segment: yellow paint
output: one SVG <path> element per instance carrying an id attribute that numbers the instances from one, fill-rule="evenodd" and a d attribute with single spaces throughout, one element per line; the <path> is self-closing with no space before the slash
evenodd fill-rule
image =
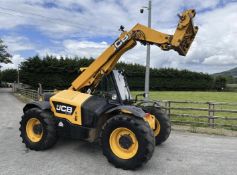
<path id="1" fill-rule="evenodd" d="M 67 90 L 63 90 L 65 91 L 61 91 L 52 97 L 50 99 L 51 109 L 54 114 L 54 116 L 61 118 L 67 119 L 69 121 L 73 124 L 82 125 L 82 121 L 81 108 L 82 104 L 92 95 L 84 93 L 82 93 L 77 91 Z M 53 104 L 53 101 L 71 105 L 74 106 L 76 106 L 76 108 L 73 114 L 72 115 L 68 115 L 59 113 L 57 113 L 55 108 Z"/>
<path id="2" fill-rule="evenodd" d="M 112 151 L 115 155 L 121 159 L 129 159 L 133 158 L 136 154 L 138 150 L 138 146 L 139 146 L 137 139 L 135 135 L 130 129 L 122 127 L 118 128 L 116 128 L 111 134 L 109 139 L 110 147 Z M 133 144 L 127 149 L 122 148 L 119 143 L 119 140 L 122 135 L 129 135 L 131 137 Z"/>
<path id="3" fill-rule="evenodd" d="M 169 44 L 170 35 L 160 32 L 154 29 L 152 29 L 144 25 L 140 24 L 136 24 L 131 31 L 132 32 L 137 31 L 141 31 L 143 35 L 140 35 L 134 36 L 136 40 L 141 41 L 150 42 L 148 43 L 160 45 L 161 44 Z"/>
<path id="4" fill-rule="evenodd" d="M 151 129 L 155 129 L 155 116 L 147 113 L 145 117 L 144 118 L 145 121 L 148 122 L 148 123 L 151 128 Z"/>
<path id="5" fill-rule="evenodd" d="M 160 123 L 156 118 L 155 121 L 155 129 L 152 131 L 154 131 L 154 135 L 157 136 L 160 134 Z"/>
<path id="6" fill-rule="evenodd" d="M 193 19 L 196 13 L 194 9 L 193 11 L 192 9 L 184 12 L 183 13 L 180 20 L 176 30 L 173 36 L 173 38 L 171 44 L 176 51 L 178 51 L 182 55 L 186 55 L 194 39 L 196 34 L 198 31 L 198 27 L 193 26 L 192 17 Z"/>
<path id="7" fill-rule="evenodd" d="M 33 126 L 39 125 L 42 123 L 36 118 L 31 118 L 27 121 L 26 128 L 26 132 L 27 136 L 31 142 L 38 142 L 42 139 L 43 133 L 43 129 L 42 132 L 40 134 L 36 134 L 33 129 L 35 127 Z"/>

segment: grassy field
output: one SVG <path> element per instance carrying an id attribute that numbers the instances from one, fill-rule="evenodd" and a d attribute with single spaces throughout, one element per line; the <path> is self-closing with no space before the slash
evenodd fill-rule
<path id="1" fill-rule="evenodd" d="M 192 92 L 186 91 L 151 91 L 150 94 L 150 99 L 157 100 L 162 100 L 183 101 L 208 102 L 220 102 L 237 103 L 237 92 L 196 92 L 190 91 Z M 177 114 L 189 114 L 197 116 L 206 116 L 208 115 L 208 111 L 198 111 L 190 110 L 186 111 L 182 110 L 171 110 L 171 115 L 172 113 Z M 176 117 L 172 116 L 172 120 L 174 121 L 181 122 L 203 122 L 207 123 L 209 119 L 201 119 L 186 117 Z M 208 104 L 172 104 L 171 108 L 172 107 L 182 107 L 203 108 L 208 108 Z M 233 121 L 231 120 L 217 119 L 216 118 L 215 123 L 225 125 L 235 125 L 234 129 L 236 128 L 237 124 L 237 120 Z M 237 117 L 237 113 L 231 113 L 217 112 L 216 111 L 215 116 L 228 117 Z M 215 109 L 222 109 L 237 110 L 237 106 L 236 106 L 217 105 L 219 106 L 215 106 Z M 143 92 L 134 91 L 136 92 L 132 92 L 133 96 Z"/>
<path id="2" fill-rule="evenodd" d="M 207 102 L 207 101 L 224 102 L 237 103 L 237 92 L 205 92 L 187 91 L 151 91 L 150 94 L 150 98 L 156 100 L 183 100 L 198 101 Z M 142 93 L 144 92 L 135 91 L 131 93 L 133 93 L 134 97 L 137 94 Z"/>

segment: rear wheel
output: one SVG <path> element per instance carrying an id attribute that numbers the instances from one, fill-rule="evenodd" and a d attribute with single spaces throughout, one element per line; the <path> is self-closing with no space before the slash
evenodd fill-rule
<path id="1" fill-rule="evenodd" d="M 144 111 L 149 113 L 155 116 L 155 129 L 153 130 L 154 132 L 156 143 L 156 145 L 158 145 L 166 141 L 168 138 L 170 134 L 171 130 L 171 125 L 170 120 L 165 112 L 164 112 L 160 109 L 152 106 L 148 106 L 143 108 Z"/>
<path id="2" fill-rule="evenodd" d="M 43 111 L 37 108 L 34 108 L 27 110 L 23 116 L 22 117 L 20 124 L 20 129 L 19 129 L 21 133 L 22 141 L 26 146 L 26 147 L 31 149 L 34 150 L 43 150 L 47 149 L 51 147 L 55 144 L 57 140 L 56 127 L 55 123 L 50 113 L 46 111 Z"/>
<path id="3" fill-rule="evenodd" d="M 104 126 L 102 130 L 101 137 L 101 141 L 103 153 L 107 158 L 109 162 L 115 165 L 115 167 L 125 169 L 135 169 L 141 166 L 142 164 L 147 162 L 152 156 L 154 150 L 155 144 L 154 136 L 153 132 L 149 126 L 144 120 L 136 118 L 132 116 L 124 115 L 117 115 L 108 120 Z"/>

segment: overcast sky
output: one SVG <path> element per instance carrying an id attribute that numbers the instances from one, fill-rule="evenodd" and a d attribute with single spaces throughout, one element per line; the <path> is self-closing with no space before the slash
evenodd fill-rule
<path id="1" fill-rule="evenodd" d="M 121 24 L 128 30 L 138 23 L 147 24 L 147 12 L 140 14 L 139 9 L 147 4 L 147 0 L 42 0 L 0 0 L 0 37 L 8 46 L 9 51 L 13 56 L 13 64 L 5 65 L 2 64 L 3 68 L 15 68 L 22 61 L 30 56 L 52 54 L 57 56 L 61 55 L 87 57 L 96 57 L 118 37 L 120 33 L 118 29 Z M 176 52 L 172 51 L 167 52 L 161 51 L 157 46 L 152 46 L 151 61 L 151 66 L 159 68 L 170 67 L 181 69 L 187 69 L 200 72 L 214 73 L 237 67 L 237 0 L 153 0 L 152 22 L 152 26 L 160 31 L 172 34 L 174 33 L 178 20 L 177 13 L 181 13 L 184 9 L 194 8 L 197 12 L 194 23 L 199 26 L 199 31 L 193 44 L 189 52 L 186 57 L 179 56 Z M 126 62 L 137 63 L 145 65 L 146 52 L 146 48 L 138 43 L 135 49 L 131 50 L 122 56 L 121 60 Z"/>

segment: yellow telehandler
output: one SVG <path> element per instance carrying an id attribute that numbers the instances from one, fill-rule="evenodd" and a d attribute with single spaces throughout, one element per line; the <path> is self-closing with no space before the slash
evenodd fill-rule
<path id="1" fill-rule="evenodd" d="M 20 130 L 22 139 L 27 148 L 34 150 L 44 150 L 53 146 L 56 142 L 58 137 L 62 136 L 94 142 L 98 141 L 101 145 L 104 154 L 107 158 L 115 167 L 125 169 L 136 169 L 149 160 L 152 156 L 155 146 L 165 141 L 169 136 L 171 129 L 170 121 L 166 114 L 161 108 L 158 103 L 149 101 L 141 101 L 132 98 L 126 79 L 123 72 L 118 70 L 113 70 L 121 55 L 135 46 L 137 42 L 144 44 L 152 44 L 157 46 L 166 51 L 172 49 L 176 51 L 181 55 L 186 55 L 193 41 L 198 30 L 198 27 L 194 26 L 192 21 L 195 15 L 195 10 L 185 10 L 181 15 L 174 35 L 165 34 L 140 24 L 135 25 L 130 31 L 125 31 L 123 26 L 120 27 L 121 35 L 93 62 L 87 68 L 81 68 L 81 74 L 74 80 L 69 88 L 54 94 L 45 94 L 43 100 L 26 104 L 23 110 L 24 114 L 21 119 L 20 124 Z"/>

